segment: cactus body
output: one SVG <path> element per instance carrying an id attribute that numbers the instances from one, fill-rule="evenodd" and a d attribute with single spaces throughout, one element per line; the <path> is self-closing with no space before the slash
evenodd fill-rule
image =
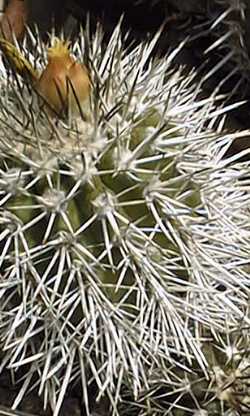
<path id="1" fill-rule="evenodd" d="M 48 115 L 28 84 L 9 74 L 8 85 L 2 80 L 0 150 L 0 262 L 1 266 L 0 297 L 1 301 L 0 324 L 2 368 L 7 367 L 14 373 L 23 370 L 23 384 L 13 406 L 17 407 L 25 394 L 34 387 L 43 395 L 45 406 L 49 404 L 57 416 L 69 386 L 81 379 L 83 400 L 86 414 L 90 414 L 93 400 L 89 396 L 90 387 L 95 385 L 96 399 L 108 398 L 110 415 L 141 414 L 163 414 L 184 415 L 186 411 L 219 410 L 222 402 L 236 410 L 239 400 L 228 398 L 229 394 L 218 393 L 227 377 L 225 367 L 214 375 L 218 358 L 217 349 L 226 344 L 228 333 L 250 322 L 246 313 L 249 288 L 242 283 L 245 271 L 229 263 L 232 249 L 236 259 L 238 237 L 235 230 L 240 220 L 234 210 L 237 187 L 237 173 L 221 158 L 236 135 L 229 135 L 213 128 L 220 110 L 216 110 L 214 96 L 200 101 L 193 74 L 185 75 L 171 68 L 172 57 L 152 60 L 150 56 L 157 38 L 129 50 L 123 49 L 118 26 L 105 48 L 99 32 L 92 38 L 80 39 L 73 47 L 73 53 L 80 60 L 84 52 L 92 84 L 89 115 L 85 120 L 70 115 L 68 120 L 56 120 Z M 37 65 L 46 66 L 41 54 Z"/>

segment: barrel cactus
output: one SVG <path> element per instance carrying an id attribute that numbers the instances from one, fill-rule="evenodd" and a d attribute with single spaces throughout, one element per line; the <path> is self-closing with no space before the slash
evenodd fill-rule
<path id="1" fill-rule="evenodd" d="M 105 403 L 110 415 L 151 415 L 221 414 L 223 410 L 236 413 L 249 407 L 247 386 L 244 378 L 248 371 L 247 346 L 249 342 L 246 328 L 249 324 L 248 303 L 249 294 L 248 273 L 248 231 L 242 236 L 239 231 L 247 220 L 239 207 L 247 212 L 246 183 L 241 179 L 248 166 L 223 158 L 232 140 L 248 133 L 231 134 L 223 132 L 223 118 L 228 109 L 217 106 L 216 96 L 200 99 L 194 75 L 172 68 L 172 61 L 178 49 L 163 59 L 151 57 L 158 35 L 146 44 L 125 48 L 121 39 L 119 25 L 114 31 L 108 44 L 104 44 L 100 29 L 93 35 L 82 35 L 72 47 L 72 54 L 87 65 L 92 85 L 89 104 L 84 113 L 60 118 L 51 116 L 29 83 L 2 67 L 0 106 L 0 279 L 0 314 L 1 370 L 8 368 L 20 389 L 12 407 L 17 408 L 29 391 L 36 391 L 57 416 L 70 386 L 78 383 L 82 391 L 82 406 L 86 415 L 90 415 L 97 403 Z M 40 72 L 46 64 L 46 51 L 42 43 L 30 36 L 28 59 Z"/>

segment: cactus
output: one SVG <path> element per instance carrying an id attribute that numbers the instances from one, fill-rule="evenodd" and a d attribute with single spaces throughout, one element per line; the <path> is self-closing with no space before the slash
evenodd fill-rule
<path id="1" fill-rule="evenodd" d="M 233 164 L 233 160 L 222 159 L 232 140 L 249 133 L 230 134 L 222 131 L 223 117 L 230 108 L 216 107 L 216 96 L 200 99 L 194 73 L 187 74 L 173 68 L 172 61 L 178 50 L 163 59 L 152 59 L 151 55 L 159 34 L 146 44 L 125 48 L 119 34 L 119 25 L 114 31 L 108 45 L 104 44 L 100 30 L 92 37 L 89 33 L 82 35 L 71 48 L 78 60 L 84 59 L 90 74 L 92 89 L 89 106 L 84 117 L 68 114 L 67 118 L 56 119 L 49 114 L 28 81 L 22 80 L 15 73 L 2 70 L 2 93 L 0 99 L 0 208 L 0 311 L 1 369 L 8 368 L 20 390 L 12 407 L 17 408 L 25 395 L 34 390 L 43 397 L 45 407 L 51 406 L 54 416 L 58 415 L 69 387 L 80 380 L 84 411 L 90 416 L 95 401 L 107 400 L 110 415 L 174 414 L 220 414 L 221 408 L 236 412 L 249 404 L 247 399 L 240 396 L 246 383 L 241 378 L 248 372 L 247 353 L 248 334 L 239 329 L 249 326 L 247 268 L 247 242 L 238 229 L 245 220 L 238 207 L 247 202 L 241 177 L 246 165 Z M 31 53 L 29 58 L 40 72 L 45 66 L 46 54 L 42 43 L 31 37 Z"/>
<path id="2" fill-rule="evenodd" d="M 246 12 L 248 5 L 246 0 L 241 1 L 227 0 L 215 0 L 209 18 L 211 24 L 209 31 L 214 42 L 209 45 L 205 53 L 208 56 L 213 55 L 212 60 L 217 63 L 205 77 L 207 79 L 214 76 L 221 80 L 218 86 L 221 88 L 224 84 L 231 81 L 230 85 L 232 89 L 231 94 L 237 94 L 241 97 L 248 93 L 249 75 L 250 64 L 248 54 L 248 46 L 245 35 L 247 25 Z M 230 89 L 227 86 L 227 91 Z"/>
<path id="3" fill-rule="evenodd" d="M 180 30 L 173 25 L 173 34 L 176 32 L 174 39 L 182 39 L 186 36 L 189 36 L 190 47 L 187 51 L 188 55 L 182 57 L 185 63 L 191 63 L 194 65 L 201 66 L 202 81 L 205 86 L 211 90 L 211 88 L 226 92 L 230 97 L 238 100 L 244 97 L 249 97 L 249 71 L 250 67 L 249 54 L 249 38 L 248 33 L 250 4 L 248 0 L 224 0 L 200 1 L 198 5 L 196 1 L 190 0 L 183 2 L 180 0 L 167 0 L 167 4 L 179 13 L 180 24 L 178 24 L 178 17 L 176 27 L 180 26 Z M 183 29 L 183 19 L 186 19 L 185 31 Z M 242 120 L 242 110 L 238 115 Z M 248 119 L 246 115 L 244 122 Z"/>

